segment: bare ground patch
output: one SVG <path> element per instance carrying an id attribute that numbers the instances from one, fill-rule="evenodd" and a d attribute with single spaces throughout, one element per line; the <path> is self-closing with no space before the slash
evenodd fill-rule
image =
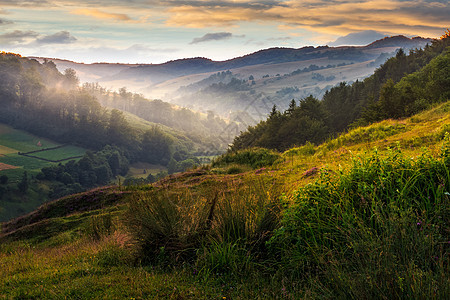
<path id="1" fill-rule="evenodd" d="M 19 167 L 15 166 L 14 166 L 3 163 L 0 163 L 0 171 L 5 170 L 11 169 L 15 169 Z"/>

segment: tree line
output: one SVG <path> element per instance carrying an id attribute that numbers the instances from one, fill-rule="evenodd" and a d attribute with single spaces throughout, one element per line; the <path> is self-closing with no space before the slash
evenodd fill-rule
<path id="1" fill-rule="evenodd" d="M 268 118 L 255 125 L 250 127 L 235 138 L 229 149 L 234 151 L 251 147 L 263 147 L 283 151 L 293 146 L 305 144 L 306 142 L 319 143 L 346 130 L 351 127 L 364 125 L 390 118 L 400 118 L 407 117 L 426 109 L 436 103 L 450 100 L 450 33 L 448 29 L 440 39 L 434 41 L 423 49 L 411 50 L 408 55 L 401 49 L 376 70 L 373 75 L 361 81 L 357 81 L 350 85 L 343 82 L 327 91 L 321 100 L 310 96 L 300 100 L 298 104 L 293 99 L 288 109 L 282 113 L 278 111 L 275 105 Z"/>

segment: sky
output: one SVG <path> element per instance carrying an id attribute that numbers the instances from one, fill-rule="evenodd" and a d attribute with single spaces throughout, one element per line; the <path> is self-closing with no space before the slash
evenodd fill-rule
<path id="1" fill-rule="evenodd" d="M 257 1 L 237 0 L 171 0 L 167 1 L 151 0 L 84 0 L 80 1 L 66 0 L 0 0 L 0 51 L 14 52 L 26 56 L 36 56 L 58 58 L 87 63 L 99 62 L 124 63 L 160 63 L 181 58 L 206 57 L 215 60 L 226 60 L 271 47 L 293 47 L 328 45 L 332 46 L 365 44 L 385 36 L 400 35 L 439 38 L 450 25 L 450 0 L 366 0 L 261 0 Z"/>

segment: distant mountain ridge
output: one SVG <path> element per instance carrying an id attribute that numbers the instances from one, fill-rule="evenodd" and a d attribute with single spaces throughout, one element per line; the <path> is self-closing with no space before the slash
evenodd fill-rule
<path id="1" fill-rule="evenodd" d="M 382 39 L 375 41 L 372 43 L 364 47 L 371 48 L 389 47 L 396 46 L 400 46 L 403 48 L 412 48 L 417 47 L 417 44 L 423 44 L 424 47 L 427 43 L 431 43 L 432 39 L 428 38 L 419 37 L 419 36 L 411 38 L 406 37 L 402 35 L 397 35 L 399 36 L 386 37 Z"/>
<path id="2" fill-rule="evenodd" d="M 311 94 L 319 98 L 326 90 L 342 81 L 350 82 L 363 79 L 373 73 L 375 69 L 388 58 L 394 55 L 396 50 L 400 48 L 408 49 L 421 48 L 433 40 L 419 37 L 392 36 L 375 41 L 365 46 L 346 46 L 332 47 L 326 46 L 294 48 L 272 48 L 260 50 L 256 52 L 224 61 L 215 61 L 202 57 L 179 59 L 160 64 L 110 64 L 106 63 L 82 64 L 63 60 L 51 59 L 60 71 L 70 68 L 74 69 L 82 82 L 97 82 L 104 87 L 117 90 L 124 86 L 131 91 L 141 93 L 152 99 L 159 99 L 182 106 L 202 111 L 212 110 L 228 118 L 229 113 L 245 110 L 249 105 L 256 106 L 255 112 L 249 112 L 257 119 L 264 118 L 274 103 L 281 109 L 285 109 L 292 97 L 298 99 Z M 226 95 L 215 92 L 186 94 L 184 87 L 191 86 L 217 73 L 231 70 L 235 78 L 250 86 L 244 91 L 228 91 Z M 282 76 L 296 71 L 295 76 Z M 310 72 L 296 72 L 310 68 Z M 40 62 L 45 58 L 34 57 Z"/>
<path id="3" fill-rule="evenodd" d="M 73 64 L 75 70 L 79 69 L 83 72 L 88 68 L 98 69 L 102 68 L 106 72 L 93 72 L 103 76 L 100 81 L 109 81 L 106 79 L 118 79 L 129 78 L 130 75 L 135 76 L 146 75 L 154 78 L 154 82 L 158 83 L 175 77 L 193 74 L 226 70 L 261 64 L 270 64 L 315 59 L 320 57 L 346 55 L 342 52 L 350 52 L 355 60 L 359 60 L 367 58 L 364 51 L 370 49 L 388 47 L 414 48 L 423 47 L 433 39 L 418 37 L 410 38 L 400 35 L 383 38 L 365 46 L 342 46 L 338 47 L 320 46 L 316 47 L 312 46 L 307 46 L 300 48 L 280 48 L 280 47 L 264 49 L 250 54 L 224 61 L 214 61 L 208 58 L 201 57 L 181 59 L 170 61 L 160 64 L 142 64 L 98 63 L 88 64 L 72 62 L 67 60 L 37 57 L 31 57 L 29 58 L 40 60 L 48 59 L 54 61 L 57 66 Z"/>

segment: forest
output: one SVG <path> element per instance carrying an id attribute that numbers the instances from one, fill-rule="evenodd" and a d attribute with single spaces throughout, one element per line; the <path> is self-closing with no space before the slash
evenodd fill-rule
<path id="1" fill-rule="evenodd" d="M 309 142 L 317 144 L 325 141 L 350 128 L 392 118 L 396 119 L 410 116 L 426 109 L 432 105 L 447 100 L 450 94 L 450 80 L 449 76 L 450 60 L 450 53 L 448 49 L 450 38 L 447 33 L 440 39 L 434 41 L 423 49 L 411 50 L 408 55 L 401 49 L 376 70 L 373 75 L 361 81 L 357 81 L 352 84 L 342 83 L 325 92 L 322 101 L 312 96 L 301 99 L 298 104 L 296 100 L 292 100 L 288 109 L 281 113 L 274 106 L 267 120 L 262 121 L 236 137 L 230 148 L 231 151 L 253 147 L 263 147 L 283 151 L 293 146 L 299 146 Z"/>

